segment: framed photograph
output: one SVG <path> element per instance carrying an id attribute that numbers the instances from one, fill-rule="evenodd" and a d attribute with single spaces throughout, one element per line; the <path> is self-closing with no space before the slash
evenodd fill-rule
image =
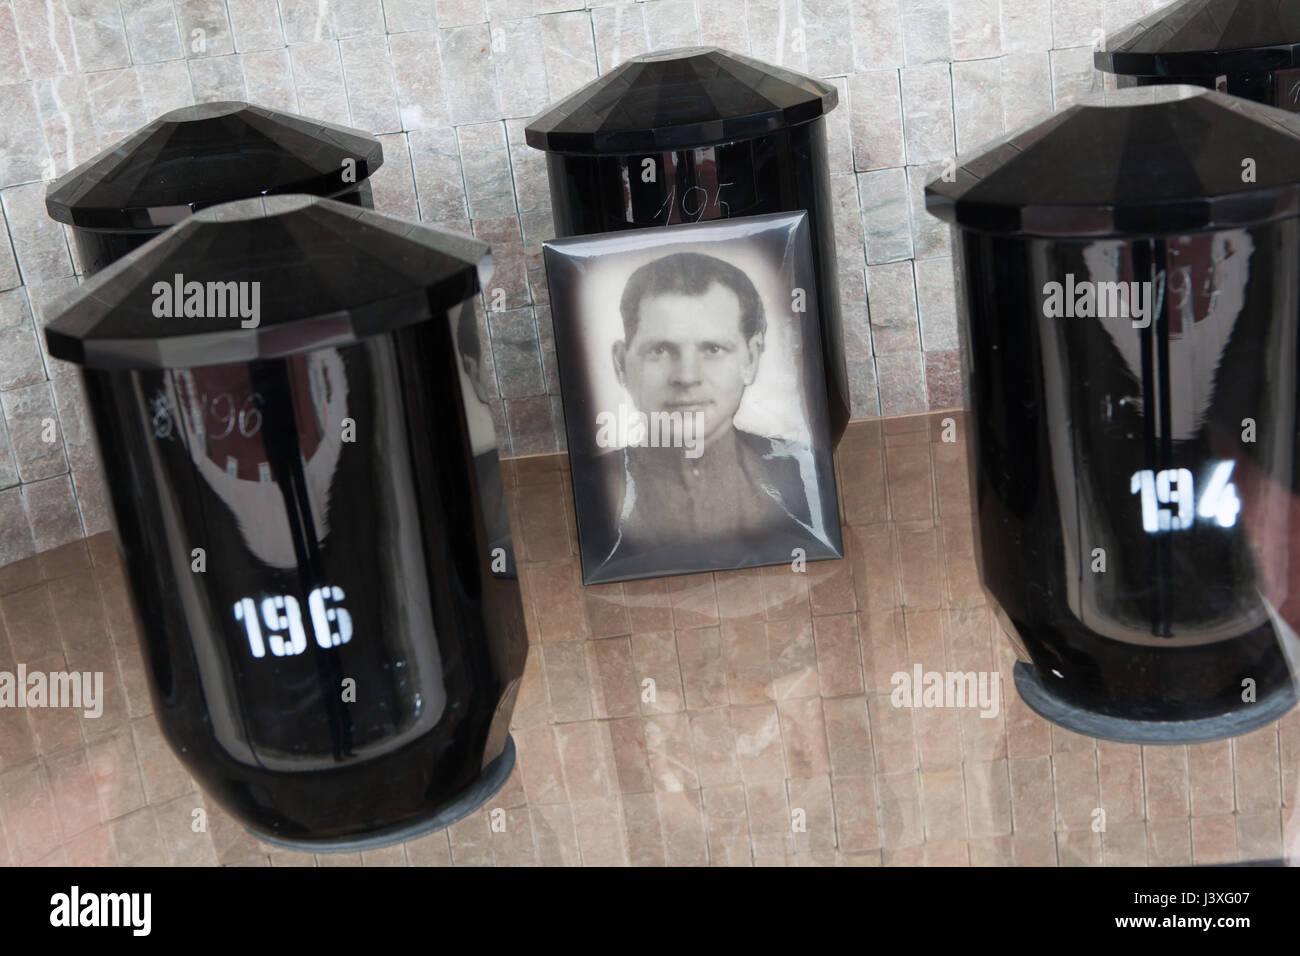
<path id="1" fill-rule="evenodd" d="M 585 584 L 611 581 L 837 558 L 843 553 L 834 479 L 811 246 L 806 213 L 797 212 L 567 238 L 545 243 L 544 254 L 550 293 Z"/>

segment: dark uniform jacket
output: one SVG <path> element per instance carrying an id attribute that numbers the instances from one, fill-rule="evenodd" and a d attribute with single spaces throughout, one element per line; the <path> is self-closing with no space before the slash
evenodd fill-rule
<path id="1" fill-rule="evenodd" d="M 834 554 L 819 520 L 823 509 L 810 506 L 810 493 L 815 502 L 818 488 L 807 447 L 796 442 L 759 436 L 733 428 L 692 459 L 683 448 L 628 447 L 596 457 L 593 497 L 604 502 L 607 518 L 582 525 L 584 566 L 591 581 L 790 562 L 794 548 L 802 548 L 808 558 Z"/>

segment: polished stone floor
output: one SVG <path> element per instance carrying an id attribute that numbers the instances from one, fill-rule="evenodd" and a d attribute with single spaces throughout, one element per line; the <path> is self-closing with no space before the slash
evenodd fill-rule
<path id="1" fill-rule="evenodd" d="M 104 671 L 105 712 L 94 720 L 68 710 L 0 709 L 0 864 L 463 865 L 1152 865 L 1270 860 L 1300 853 L 1300 712 L 1234 741 L 1192 746 L 1142 747 L 1096 741 L 1051 727 L 1021 704 L 1009 680 L 1014 654 L 991 614 L 974 569 L 964 444 L 942 442 L 942 412 L 852 424 L 836 455 L 847 558 L 810 565 L 805 576 L 783 567 L 582 588 L 566 458 L 556 455 L 509 460 L 506 469 L 532 647 L 512 729 L 520 760 L 507 786 L 481 810 L 448 830 L 388 850 L 313 857 L 263 846 L 204 797 L 164 744 L 154 719 L 122 575 L 110 535 L 100 535 L 0 569 L 0 669 Z M 973 710 L 893 708 L 890 677 L 917 664 L 925 670 L 997 671 L 1003 691 L 996 717 Z M 493 832 L 488 813 L 505 809 L 505 832 Z M 208 828 L 193 832 L 194 810 L 206 807 Z M 654 701 L 643 700 L 642 680 L 655 679 Z"/>

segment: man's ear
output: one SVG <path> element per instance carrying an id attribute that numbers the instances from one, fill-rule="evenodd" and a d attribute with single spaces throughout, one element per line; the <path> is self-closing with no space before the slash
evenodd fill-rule
<path id="1" fill-rule="evenodd" d="M 757 332 L 749 338 L 746 344 L 748 360 L 744 376 L 746 386 L 751 385 L 756 377 L 759 360 L 764 348 L 764 332 Z"/>
<path id="2" fill-rule="evenodd" d="M 616 375 L 621 386 L 627 388 L 626 377 L 626 362 L 627 350 L 625 340 L 617 340 L 612 347 L 612 356 L 614 368 Z"/>

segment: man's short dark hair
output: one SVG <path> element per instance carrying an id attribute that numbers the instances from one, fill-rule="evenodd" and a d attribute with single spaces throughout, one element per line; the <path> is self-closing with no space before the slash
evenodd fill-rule
<path id="1" fill-rule="evenodd" d="M 710 255 L 694 252 L 683 252 L 668 255 L 645 263 L 633 272 L 623 291 L 620 306 L 626 343 L 634 338 L 639 322 L 639 308 L 644 299 L 655 295 L 674 294 L 702 297 L 715 282 L 735 292 L 741 307 L 740 326 L 746 341 L 766 328 L 765 314 L 759 294 L 750 278 L 736 266 Z"/>

